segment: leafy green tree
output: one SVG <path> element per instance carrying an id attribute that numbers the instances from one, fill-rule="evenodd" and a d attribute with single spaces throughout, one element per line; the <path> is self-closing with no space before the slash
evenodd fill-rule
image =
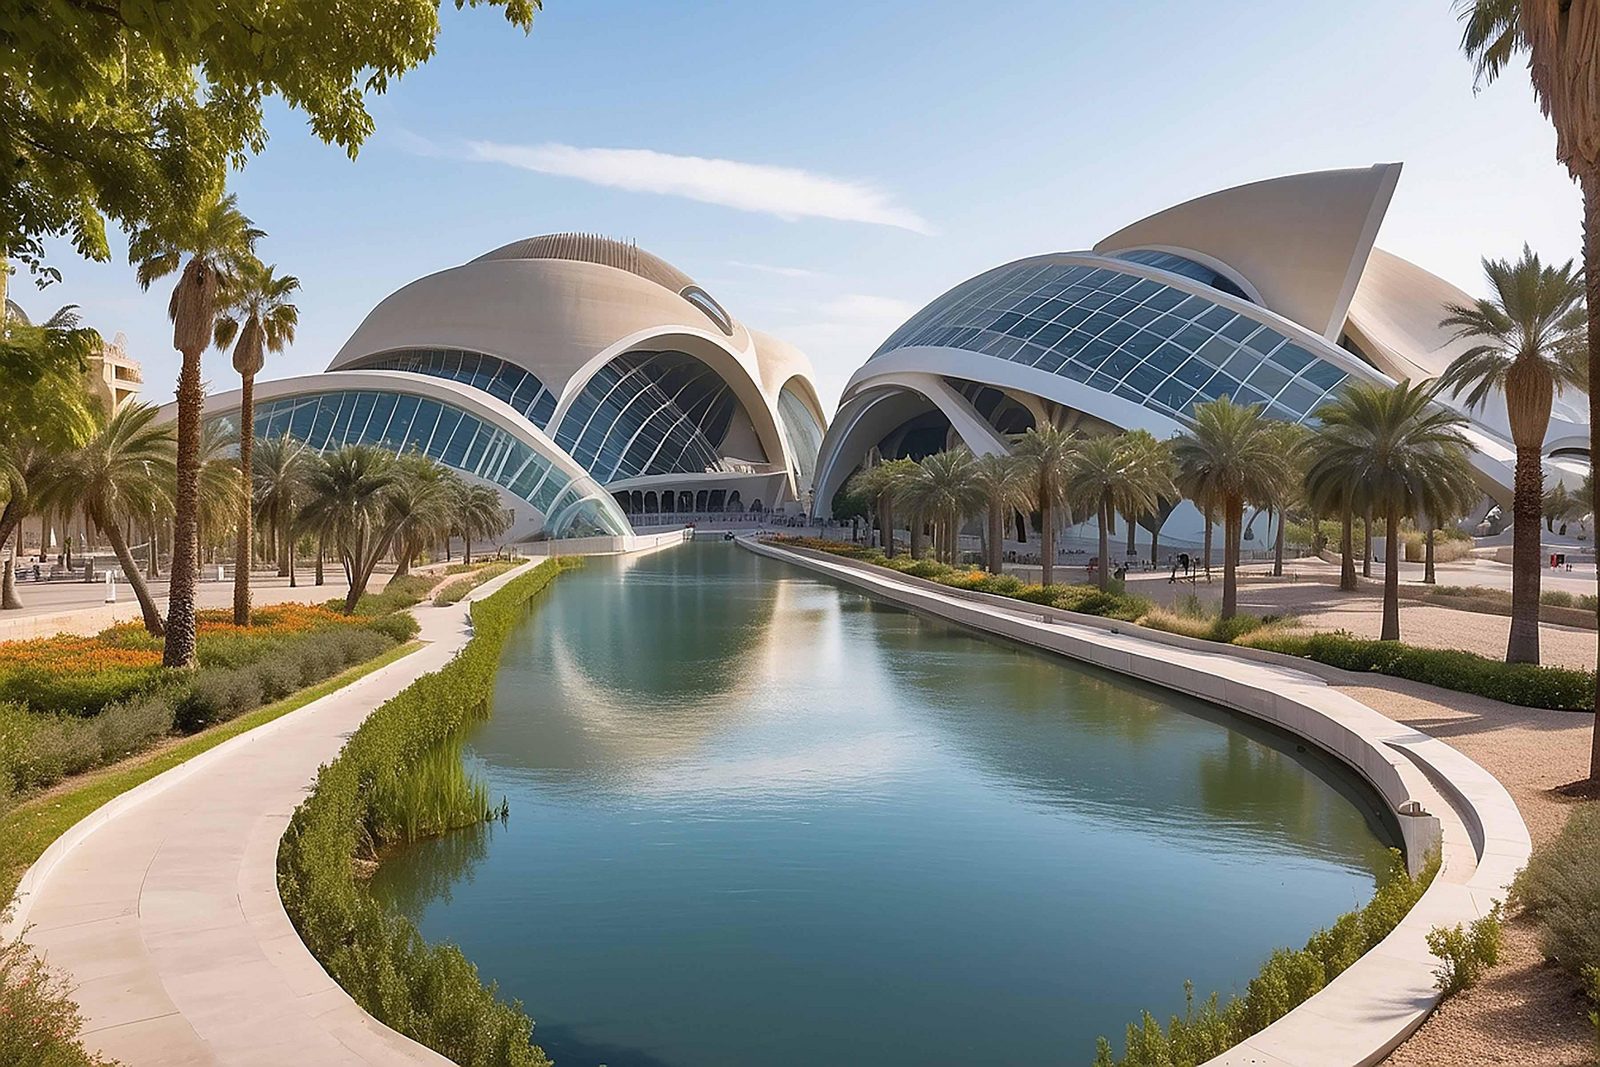
<path id="1" fill-rule="evenodd" d="M 1313 486 L 1325 477 L 1361 486 L 1360 500 L 1384 520 L 1386 541 L 1381 640 L 1400 640 L 1398 578 L 1402 552 L 1401 519 L 1409 515 L 1444 512 L 1475 487 L 1462 429 L 1465 419 L 1435 402 L 1435 391 L 1403 381 L 1392 387 L 1371 383 L 1351 384 L 1316 412 L 1321 424 L 1306 477 Z"/>
<path id="2" fill-rule="evenodd" d="M 973 478 L 983 497 L 986 520 L 986 538 L 987 568 L 990 573 L 999 574 L 1003 572 L 1003 550 L 1006 527 L 1010 516 L 1016 511 L 1028 506 L 1030 475 L 1023 461 L 1009 455 L 990 454 L 978 457 L 974 465 Z"/>
<path id="3" fill-rule="evenodd" d="M 1525 54 L 1534 95 L 1556 131 L 1556 156 L 1581 187 L 1583 203 L 1583 273 L 1588 287 L 1585 383 L 1600 380 L 1600 111 L 1594 104 L 1600 97 L 1600 24 L 1590 3 L 1567 0 L 1456 0 L 1464 25 L 1460 46 L 1472 60 L 1478 85 L 1492 82 L 1515 59 Z M 1590 456 L 1600 456 L 1600 393 L 1589 389 Z M 1596 674 L 1596 724 L 1592 734 L 1590 779 L 1600 779 L 1600 674 Z M 1600 501 L 1591 493 L 1585 499 L 1586 511 L 1600 516 Z"/>
<path id="4" fill-rule="evenodd" d="M 238 210 L 235 197 L 228 195 L 212 200 L 198 216 L 178 225 L 145 228 L 132 235 L 129 252 L 140 286 L 147 289 L 158 279 L 179 272 L 168 309 L 174 328 L 174 346 L 182 355 L 177 391 L 177 465 L 172 566 L 163 664 L 171 669 L 195 667 L 196 635 L 195 583 L 199 561 L 200 457 L 203 390 L 200 358 L 215 336 L 219 299 L 251 256 L 254 244 L 263 234 Z"/>
<path id="5" fill-rule="evenodd" d="M 1156 510 L 1163 493 L 1175 496 L 1171 454 L 1166 448 L 1152 449 L 1126 435 L 1103 435 L 1085 439 L 1076 447 L 1066 478 L 1067 499 L 1077 502 L 1083 511 L 1093 510 L 1098 520 L 1099 547 L 1098 582 L 1100 589 L 1107 590 L 1110 584 L 1109 528 L 1114 514 L 1137 515 Z"/>
<path id="6" fill-rule="evenodd" d="M 1030 472 L 1030 500 L 1041 516 L 1041 544 L 1042 584 L 1052 585 L 1056 551 L 1056 529 L 1060 511 L 1067 503 L 1067 482 L 1079 441 L 1075 433 L 1048 424 L 1028 429 L 1015 443 L 1013 452 Z"/>
<path id="7" fill-rule="evenodd" d="M 232 363 L 242 382 L 239 422 L 238 464 L 242 498 L 236 540 L 233 609 L 235 625 L 248 627 L 251 607 L 250 584 L 253 533 L 251 519 L 252 464 L 254 437 L 254 383 L 268 353 L 278 354 L 293 342 L 299 312 L 291 300 L 300 284 L 296 277 L 276 274 L 276 268 L 251 258 L 243 264 L 222 297 L 223 305 L 213 328 L 213 340 L 220 350 L 234 344 Z"/>
<path id="8" fill-rule="evenodd" d="M 977 477 L 975 458 L 967 448 L 963 447 L 928 455 L 912 470 L 899 479 L 895 495 L 896 503 L 915 515 L 931 520 L 934 530 L 935 557 L 949 564 L 957 563 L 959 530 L 964 519 L 982 508 L 986 501 L 984 490 Z"/>
<path id="9" fill-rule="evenodd" d="M 897 480 L 906 474 L 908 465 L 915 466 L 911 460 L 892 460 L 875 463 L 856 472 L 847 484 L 849 492 L 867 501 L 876 513 L 882 550 L 889 558 L 895 555 L 894 530 L 895 526 L 895 495 L 897 488 Z"/>
<path id="10" fill-rule="evenodd" d="M 1237 573 L 1245 505 L 1270 501 L 1275 488 L 1288 480 L 1289 458 L 1281 451 L 1278 433 L 1258 405 L 1238 405 L 1225 396 L 1195 406 L 1188 429 L 1176 438 L 1173 446 L 1179 472 L 1178 485 L 1187 495 L 1221 511 L 1224 529 L 1224 576 L 1221 617 L 1229 620 L 1237 614 Z"/>
<path id="11" fill-rule="evenodd" d="M 387 498 L 394 530 L 393 550 L 398 564 L 392 580 L 409 575 L 411 566 L 423 549 L 447 532 L 451 525 L 453 499 L 445 468 L 423 455 L 413 453 L 399 457 L 395 464 L 396 481 Z"/>
<path id="12" fill-rule="evenodd" d="M 66 458 L 56 484 L 78 502 L 93 525 L 105 535 L 140 605 L 145 629 L 154 636 L 163 636 L 163 620 L 128 545 L 122 521 L 126 516 L 148 514 L 171 490 L 175 465 L 175 445 L 170 426 L 156 424 L 157 407 L 133 403 L 112 416 L 84 446 Z"/>
<path id="13" fill-rule="evenodd" d="M 106 219 L 132 231 L 197 216 L 223 186 L 227 173 L 266 146 L 263 101 L 272 96 L 304 115 L 314 134 L 354 156 L 375 127 L 365 100 L 432 56 L 440 28 L 437 0 L 375 0 L 362 4 L 333 4 L 303 0 L 164 0 L 160 3 L 33 0 L 0 8 L 0 261 L 18 261 L 48 281 L 60 274 L 45 262 L 45 240 L 64 237 L 86 259 L 107 259 Z M 529 30 L 539 0 L 456 0 L 456 6 L 496 6 L 513 25 Z"/>
<path id="14" fill-rule="evenodd" d="M 1583 279 L 1570 261 L 1559 267 L 1545 264 L 1525 245 L 1520 261 L 1484 259 L 1483 266 L 1492 294 L 1469 305 L 1448 305 L 1441 326 L 1453 328 L 1457 337 L 1479 342 L 1458 357 L 1440 378 L 1441 386 L 1458 395 L 1466 391 L 1468 403 L 1476 408 L 1497 395 L 1504 395 L 1516 456 L 1513 499 L 1512 619 L 1506 661 L 1538 663 L 1540 658 L 1538 622 L 1542 557 L 1540 527 L 1543 486 L 1543 446 L 1555 396 L 1571 383 L 1567 351 L 1586 328 Z"/>

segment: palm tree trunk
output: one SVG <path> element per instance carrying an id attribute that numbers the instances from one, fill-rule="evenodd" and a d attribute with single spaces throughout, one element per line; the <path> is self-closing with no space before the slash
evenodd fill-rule
<path id="1" fill-rule="evenodd" d="M 17 592 L 15 578 L 15 566 L 21 552 L 21 534 L 22 516 L 18 513 L 15 518 L 6 517 L 0 524 L 0 551 L 16 531 L 16 543 L 14 551 L 4 564 L 4 569 L 0 576 L 0 610 L 19 610 L 24 606 Z"/>
<path id="2" fill-rule="evenodd" d="M 1213 548 L 1213 512 L 1209 502 L 1204 510 L 1204 521 L 1205 525 L 1203 539 L 1203 564 L 1208 583 L 1211 575 L 1211 560 Z"/>
<path id="3" fill-rule="evenodd" d="M 250 578 L 252 555 L 253 482 L 252 475 L 253 441 L 253 374 L 242 375 L 242 382 L 239 431 L 239 466 L 241 493 L 235 550 L 235 569 L 233 596 L 234 626 L 246 626 L 250 625 L 251 604 Z"/>
<path id="4" fill-rule="evenodd" d="M 911 517 L 911 542 L 910 549 L 911 555 L 914 560 L 923 558 L 927 545 L 927 537 L 926 528 L 923 516 L 916 510 L 912 510 Z"/>
<path id="5" fill-rule="evenodd" d="M 1284 566 L 1286 535 L 1286 515 L 1280 508 L 1274 516 L 1277 522 L 1277 530 L 1275 539 L 1273 576 L 1282 578 L 1284 571 Z"/>
<path id="6" fill-rule="evenodd" d="M 998 502 L 991 501 L 987 514 L 988 547 L 988 569 L 992 574 L 1001 575 L 1003 568 L 1004 510 Z"/>
<path id="7" fill-rule="evenodd" d="M 464 530 L 464 564 L 471 565 L 471 539 L 470 530 Z"/>
<path id="8" fill-rule="evenodd" d="M 160 524 L 152 510 L 150 517 L 146 578 L 151 579 L 158 578 L 160 574 L 158 561 Z"/>
<path id="9" fill-rule="evenodd" d="M 1099 558 L 1097 570 L 1097 584 L 1101 591 L 1109 591 L 1109 517 L 1112 509 L 1107 501 L 1102 500 L 1099 510 Z"/>
<path id="10" fill-rule="evenodd" d="M 1386 552 L 1381 634 L 1379 639 L 1398 641 L 1400 637 L 1398 585 L 1401 553 L 1397 551 L 1400 533 L 1400 516 L 1397 509 L 1389 508 L 1386 518 Z"/>
<path id="11" fill-rule="evenodd" d="M 198 528 L 201 420 L 204 398 L 201 380 L 201 348 L 183 351 L 177 391 L 178 404 L 175 511 L 173 549 L 163 661 L 164 667 L 190 669 L 196 666 L 196 612 L 195 597 L 199 558 Z"/>
<path id="12" fill-rule="evenodd" d="M 1542 557 L 1541 523 L 1543 470 L 1540 448 L 1518 445 L 1516 455 L 1513 504 L 1513 561 L 1511 609 L 1511 624 L 1506 657 L 1508 663 L 1538 663 L 1540 659 L 1538 622 Z"/>
<path id="13" fill-rule="evenodd" d="M 325 537 L 319 533 L 317 544 L 317 552 L 314 581 L 316 586 L 323 586 L 325 581 L 324 570 L 324 564 L 326 552 Z"/>
<path id="14" fill-rule="evenodd" d="M 295 540 L 292 532 L 288 540 L 287 553 L 289 561 L 289 588 L 297 588 L 297 579 L 295 562 Z"/>
<path id="15" fill-rule="evenodd" d="M 1224 502 L 1224 568 L 1221 619 L 1232 619 L 1237 613 L 1237 574 L 1243 518 L 1243 501 L 1228 500 Z"/>
<path id="16" fill-rule="evenodd" d="M 160 613 L 153 600 L 137 563 L 133 558 L 119 524 L 102 513 L 91 516 L 93 520 L 106 536 L 140 605 L 145 627 L 150 634 L 157 637 L 163 636 L 163 623 Z"/>
<path id="17" fill-rule="evenodd" d="M 1158 553 L 1159 525 L 1151 530 L 1150 547 L 1150 558 L 1152 566 L 1159 566 Z"/>
<path id="18" fill-rule="evenodd" d="M 1600 383 L 1600 171 L 1585 169 L 1579 176 L 1584 206 L 1584 235 L 1583 248 L 1584 272 L 1587 294 L 1588 381 L 1592 384 L 1588 391 L 1591 441 L 1590 456 L 1600 456 L 1600 387 L 1594 383 Z M 1600 780 L 1600 672 L 1596 672 L 1596 719 L 1592 730 L 1590 780 Z M 1595 484 L 1588 504 L 1593 515 L 1600 517 L 1600 484 Z M 1597 568 L 1597 582 L 1600 582 L 1600 568 Z M 1591 479 L 1592 483 L 1600 483 L 1600 479 Z"/>
<path id="19" fill-rule="evenodd" d="M 1435 559 L 1435 529 L 1430 525 L 1425 535 L 1425 567 L 1424 584 L 1436 584 Z"/>
<path id="20" fill-rule="evenodd" d="M 1040 504 L 1041 522 L 1041 543 L 1042 585 L 1050 585 L 1053 581 L 1056 544 L 1054 521 L 1054 510 L 1048 494 L 1041 494 Z"/>
<path id="21" fill-rule="evenodd" d="M 1362 524 L 1364 543 L 1363 549 L 1362 572 L 1362 577 L 1370 577 L 1373 557 L 1372 532 L 1371 533 L 1372 519 L 1370 511 L 1363 515 Z"/>
<path id="22" fill-rule="evenodd" d="M 1136 538 L 1137 523 L 1135 517 L 1125 514 L 1126 534 L 1125 559 L 1131 559 L 1137 555 Z"/>
<path id="23" fill-rule="evenodd" d="M 1340 546 L 1341 560 L 1339 588 L 1344 591 L 1355 591 L 1358 587 L 1353 551 L 1353 538 L 1354 516 L 1353 511 L 1347 508 L 1341 514 L 1341 535 Z"/>

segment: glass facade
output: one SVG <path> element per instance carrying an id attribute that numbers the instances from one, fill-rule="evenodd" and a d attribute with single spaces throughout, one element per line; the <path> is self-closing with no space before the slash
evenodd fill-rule
<path id="1" fill-rule="evenodd" d="M 393 351 L 359 361 L 342 369 L 357 369 L 407 371 L 449 379 L 472 386 L 505 402 L 541 429 L 546 429 L 559 399 L 538 377 L 514 364 L 490 355 L 454 349 L 406 349 Z"/>
<path id="2" fill-rule="evenodd" d="M 1176 254 L 1147 249 L 1141 249 L 1116 254 L 1113 258 L 1153 267 L 1183 276 L 1242 299 L 1250 300 L 1249 295 L 1229 277 L 1199 262 Z"/>
<path id="3" fill-rule="evenodd" d="M 682 352 L 629 352 L 608 363 L 586 383 L 554 431 L 555 442 L 603 484 L 630 477 L 674 473 L 700 473 L 725 469 L 717 447 L 725 436 L 739 405 L 727 383 L 705 363 Z"/>
<path id="4" fill-rule="evenodd" d="M 823 434 L 810 410 L 801 398 L 785 387 L 780 391 L 777 407 L 789 445 L 793 453 L 798 484 L 803 487 L 812 484 Z"/>
<path id="5" fill-rule="evenodd" d="M 323 392 L 259 401 L 255 409 L 255 435 L 259 440 L 289 435 L 319 452 L 351 444 L 374 445 L 396 453 L 417 451 L 452 469 L 481 478 L 522 499 L 545 516 L 544 531 L 555 537 L 628 534 L 631 528 L 611 498 L 589 477 L 573 478 L 545 456 L 511 434 L 454 405 L 406 393 L 362 389 Z"/>
<path id="6" fill-rule="evenodd" d="M 969 350 L 1045 371 L 1126 399 L 1172 417 L 1188 415 L 1195 404 L 1229 394 L 1236 402 L 1264 405 L 1269 416 L 1293 422 L 1303 421 L 1346 380 L 1346 372 L 1248 315 L 1162 283 L 1106 267 L 1060 263 L 1026 262 L 986 274 L 962 284 L 914 316 L 876 351 L 873 357 L 911 346 L 939 346 Z"/>

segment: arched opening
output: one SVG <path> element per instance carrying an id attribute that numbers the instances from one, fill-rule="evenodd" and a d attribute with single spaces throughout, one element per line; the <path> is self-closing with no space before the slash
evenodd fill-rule
<path id="1" fill-rule="evenodd" d="M 661 494 L 661 512 L 670 514 L 676 512 L 675 503 L 675 494 L 671 491 L 666 491 Z"/>
<path id="2" fill-rule="evenodd" d="M 726 505 L 726 510 L 733 512 L 738 512 L 743 510 L 743 506 L 739 490 L 733 490 L 728 495 Z"/>
<path id="3" fill-rule="evenodd" d="M 686 490 L 681 490 L 678 495 L 678 511 L 683 512 L 690 512 L 694 510 L 694 498 L 690 491 Z"/>
<path id="4" fill-rule="evenodd" d="M 658 494 L 654 491 L 648 491 L 644 493 L 643 504 L 645 513 L 650 514 L 655 514 L 659 512 Z"/>
<path id="5" fill-rule="evenodd" d="M 693 510 L 697 512 L 704 512 L 708 511 L 708 492 L 705 490 L 698 490 L 694 497 Z"/>
<path id="6" fill-rule="evenodd" d="M 633 513 L 638 514 L 643 512 L 644 508 L 643 493 L 637 489 L 631 492 L 631 504 Z"/>
<path id="7" fill-rule="evenodd" d="M 725 490 L 717 489 L 709 491 L 708 498 L 707 509 L 712 512 L 721 512 L 725 509 L 726 494 Z"/>
<path id="8" fill-rule="evenodd" d="M 749 506 L 749 510 L 754 513 L 759 513 L 763 511 L 763 504 L 760 498 L 754 498 Z"/>
<path id="9" fill-rule="evenodd" d="M 624 491 L 617 491 L 613 495 L 618 504 L 626 514 L 632 514 L 630 493 Z"/>

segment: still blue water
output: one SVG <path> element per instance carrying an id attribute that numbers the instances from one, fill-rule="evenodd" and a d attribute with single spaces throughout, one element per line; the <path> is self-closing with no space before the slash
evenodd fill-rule
<path id="1" fill-rule="evenodd" d="M 905 613 L 732 545 L 699 543 L 631 562 L 601 561 L 559 579 L 508 644 L 490 720 L 471 736 L 472 765 L 512 811 L 508 823 L 423 844 L 383 865 L 374 887 L 433 939 L 454 941 L 536 1019 L 535 1037 L 562 1067 L 731 1067 L 741 1065 L 1087 1064 L 1098 1033 L 1115 1040 L 1140 1009 L 1181 1012 L 1185 977 L 1201 991 L 1240 989 L 1272 947 L 1293 944 L 1369 897 L 1389 839 L 1366 792 L 1294 743 L 1204 704 Z"/>

